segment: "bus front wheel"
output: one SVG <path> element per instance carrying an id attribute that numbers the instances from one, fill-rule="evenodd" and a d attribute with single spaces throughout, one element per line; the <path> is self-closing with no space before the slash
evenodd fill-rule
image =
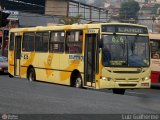
<path id="1" fill-rule="evenodd" d="M 125 89 L 113 89 L 113 93 L 115 94 L 119 94 L 124 95 L 125 91 Z"/>
<path id="2" fill-rule="evenodd" d="M 35 71 L 33 68 L 30 68 L 28 72 L 28 80 L 31 81 L 35 81 L 36 80 L 36 76 Z"/>

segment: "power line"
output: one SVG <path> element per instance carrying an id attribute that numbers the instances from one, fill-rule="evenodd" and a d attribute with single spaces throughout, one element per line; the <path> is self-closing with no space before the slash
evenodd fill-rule
<path id="1" fill-rule="evenodd" d="M 41 7 L 46 7 L 41 5 L 31 3 L 25 2 L 18 0 L 7 0 L 11 2 L 24 4 L 29 5 Z"/>

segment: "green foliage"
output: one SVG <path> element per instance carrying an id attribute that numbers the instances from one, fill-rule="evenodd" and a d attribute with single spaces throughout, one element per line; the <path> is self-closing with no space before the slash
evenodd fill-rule
<path id="1" fill-rule="evenodd" d="M 77 15 L 76 17 L 68 16 L 70 17 L 65 17 L 61 18 L 59 22 L 62 24 L 69 25 L 76 23 L 79 23 L 80 21 L 81 15 Z"/>
<path id="2" fill-rule="evenodd" d="M 121 5 L 120 11 L 119 16 L 120 14 L 120 19 L 126 20 L 131 19 L 137 19 L 138 15 L 138 13 L 140 9 L 139 3 L 133 0 L 129 0 L 128 2 L 123 2 Z"/>
<path id="3" fill-rule="evenodd" d="M 145 0 L 145 3 L 148 3 L 148 0 Z"/>

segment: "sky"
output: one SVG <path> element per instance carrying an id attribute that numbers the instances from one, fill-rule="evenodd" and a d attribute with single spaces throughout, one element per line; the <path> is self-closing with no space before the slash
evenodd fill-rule
<path id="1" fill-rule="evenodd" d="M 88 5 L 93 5 L 99 7 L 100 7 L 104 6 L 104 2 L 109 2 L 110 3 L 111 2 L 113 4 L 117 2 L 117 1 L 121 1 L 119 0 L 76 0 L 74 1 L 79 1 L 83 3 L 90 4 Z"/>

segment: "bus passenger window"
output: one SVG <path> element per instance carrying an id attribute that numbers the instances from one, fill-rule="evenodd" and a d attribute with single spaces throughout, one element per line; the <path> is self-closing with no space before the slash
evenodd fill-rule
<path id="1" fill-rule="evenodd" d="M 15 38 L 14 33 L 11 33 L 10 36 L 9 46 L 9 50 L 11 50 L 11 52 L 14 48 L 14 36 Z M 1 47 L 1 46 L 0 45 L 0 47 Z"/>
<path id="2" fill-rule="evenodd" d="M 67 32 L 66 39 L 66 53 L 73 54 L 78 54 L 82 53 L 82 44 L 83 36 L 82 31 L 69 31 L 71 32 Z"/>
<path id="3" fill-rule="evenodd" d="M 26 32 L 28 33 L 24 33 L 23 38 L 22 48 L 24 48 L 21 50 L 28 52 L 34 51 L 34 45 L 35 33 L 33 32 Z"/>
<path id="4" fill-rule="evenodd" d="M 160 56 L 157 52 L 153 54 L 152 57 L 154 59 L 160 59 Z"/>
<path id="5" fill-rule="evenodd" d="M 38 32 L 36 33 L 35 44 L 35 51 L 42 52 L 48 52 L 48 44 L 49 36 L 49 32 Z"/>
<path id="6" fill-rule="evenodd" d="M 61 53 L 65 52 L 64 51 L 64 38 L 65 34 L 62 30 L 62 32 L 58 31 L 59 32 L 54 31 L 52 32 L 51 32 L 50 47 L 50 52 Z"/>
<path id="7" fill-rule="evenodd" d="M 160 59 L 160 42 L 155 40 L 152 40 L 151 47 L 151 58 L 154 59 Z"/>

